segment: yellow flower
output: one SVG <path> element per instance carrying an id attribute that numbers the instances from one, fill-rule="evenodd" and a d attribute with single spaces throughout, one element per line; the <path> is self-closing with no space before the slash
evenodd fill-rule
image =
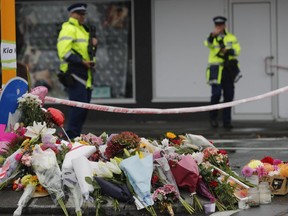
<path id="1" fill-rule="evenodd" d="M 263 163 L 259 160 L 252 160 L 248 163 L 247 167 L 248 166 L 253 169 L 255 169 L 259 166 L 263 166 Z"/>
<path id="2" fill-rule="evenodd" d="M 176 135 L 172 132 L 167 132 L 166 135 L 167 138 L 172 139 L 176 138 Z"/>
<path id="3" fill-rule="evenodd" d="M 27 176 L 26 174 L 23 178 L 22 176 L 21 183 L 22 185 L 27 186 L 29 184 L 31 184 L 35 186 L 39 184 L 38 177 L 35 175 L 31 176 L 33 175 L 29 174 Z"/>
<path id="4" fill-rule="evenodd" d="M 140 148 L 146 148 L 147 146 L 147 144 L 142 142 L 140 144 Z"/>
<path id="5" fill-rule="evenodd" d="M 21 182 L 22 185 L 27 186 L 30 182 L 30 180 L 32 176 L 31 174 L 27 174 L 29 175 L 24 175 L 26 176 L 22 177 Z"/>
<path id="6" fill-rule="evenodd" d="M 82 140 L 78 142 L 81 144 L 84 145 L 88 145 L 90 144 Z"/>

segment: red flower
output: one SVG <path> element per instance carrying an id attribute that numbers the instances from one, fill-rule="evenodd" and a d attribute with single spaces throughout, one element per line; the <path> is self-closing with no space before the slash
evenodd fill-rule
<path id="1" fill-rule="evenodd" d="M 153 185 L 157 183 L 159 181 L 159 177 L 157 175 L 153 175 L 151 181 Z"/>
<path id="2" fill-rule="evenodd" d="M 210 187 L 217 187 L 218 186 L 218 182 L 213 180 L 214 181 L 212 181 L 209 183 Z"/>
<path id="3" fill-rule="evenodd" d="M 220 173 L 218 170 L 214 169 L 212 173 L 213 176 L 218 176 Z"/>
<path id="4" fill-rule="evenodd" d="M 218 150 L 218 154 L 227 155 L 227 151 L 225 150 Z"/>
<path id="5" fill-rule="evenodd" d="M 264 157 L 261 161 L 263 163 L 268 163 L 272 165 L 273 165 L 273 163 L 274 159 L 272 157 L 268 156 Z"/>
<path id="6" fill-rule="evenodd" d="M 171 141 L 173 144 L 180 145 L 182 141 L 181 139 L 171 139 Z"/>

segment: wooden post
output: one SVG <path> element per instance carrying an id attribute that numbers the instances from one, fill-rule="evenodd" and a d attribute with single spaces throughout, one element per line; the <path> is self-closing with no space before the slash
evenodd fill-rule
<path id="1" fill-rule="evenodd" d="M 1 54 L 2 76 L 2 86 L 6 84 L 10 79 L 15 77 L 17 76 L 16 67 L 17 69 L 16 58 L 16 40 L 15 7 L 15 0 L 1 0 Z"/>

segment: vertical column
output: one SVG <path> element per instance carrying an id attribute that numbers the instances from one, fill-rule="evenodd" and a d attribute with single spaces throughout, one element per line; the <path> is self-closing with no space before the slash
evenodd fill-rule
<path id="1" fill-rule="evenodd" d="M 1 54 L 2 76 L 2 85 L 5 85 L 11 78 L 16 77 L 16 66 L 17 68 L 16 59 L 16 47 L 15 14 L 15 0 L 1 0 Z"/>

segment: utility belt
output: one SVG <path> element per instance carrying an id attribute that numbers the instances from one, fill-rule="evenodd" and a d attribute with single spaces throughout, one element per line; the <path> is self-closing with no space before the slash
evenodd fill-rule
<path id="1" fill-rule="evenodd" d="M 68 71 L 65 73 L 61 71 L 62 72 L 58 73 L 58 78 L 61 84 L 62 84 L 66 87 L 68 87 L 72 86 L 75 82 L 76 81 L 77 81 L 85 86 L 86 86 L 86 81 L 83 79 L 74 74 L 68 72 Z"/>

